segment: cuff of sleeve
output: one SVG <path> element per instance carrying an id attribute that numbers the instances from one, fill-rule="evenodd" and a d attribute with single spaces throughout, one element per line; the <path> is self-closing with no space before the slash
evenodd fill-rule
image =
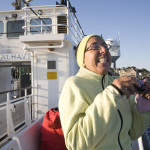
<path id="1" fill-rule="evenodd" d="M 113 84 L 110 85 L 112 86 L 119 92 L 121 96 L 125 96 L 124 95 L 120 89 L 116 86 Z"/>

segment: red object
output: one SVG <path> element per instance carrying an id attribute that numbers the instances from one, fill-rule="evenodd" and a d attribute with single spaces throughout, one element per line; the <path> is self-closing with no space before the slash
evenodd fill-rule
<path id="1" fill-rule="evenodd" d="M 66 145 L 65 147 L 65 142 L 63 133 L 60 121 L 60 116 L 58 111 L 54 108 L 52 109 L 50 109 L 45 115 L 41 128 L 41 143 L 40 150 L 67 150 Z"/>

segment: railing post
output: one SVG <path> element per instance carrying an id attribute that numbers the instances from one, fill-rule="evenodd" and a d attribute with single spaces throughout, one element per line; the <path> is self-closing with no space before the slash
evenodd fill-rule
<path id="1" fill-rule="evenodd" d="M 77 33 L 77 18 L 75 18 L 75 32 L 76 44 L 78 44 Z"/>
<path id="2" fill-rule="evenodd" d="M 55 26 L 52 26 L 52 33 L 54 34 L 58 34 L 58 22 L 57 17 L 59 16 L 55 16 L 55 12 L 56 14 L 55 9 L 53 9 L 54 18 L 54 22 L 53 25 Z"/>
<path id="3" fill-rule="evenodd" d="M 25 2 L 25 35 L 27 35 L 27 7 L 26 9 L 27 5 Z"/>
<path id="4" fill-rule="evenodd" d="M 25 95 L 24 102 L 25 116 L 25 123 L 27 126 L 31 124 L 31 119 L 28 107 L 27 100 L 27 89 L 25 89 Z"/>
<path id="5" fill-rule="evenodd" d="M 8 91 L 7 96 L 7 113 L 6 111 L 7 115 L 6 119 L 7 121 L 7 126 L 8 138 L 11 139 L 12 139 L 15 134 L 13 121 L 12 116 L 10 109 L 10 94 Z"/>
<path id="6" fill-rule="evenodd" d="M 82 33 L 82 29 L 80 29 L 80 38 L 82 39 L 84 37 Z"/>
<path id="7" fill-rule="evenodd" d="M 138 140 L 139 146 L 139 150 L 144 150 L 144 148 L 143 144 L 142 137 L 139 137 Z"/>
<path id="8" fill-rule="evenodd" d="M 32 121 L 33 115 L 32 102 L 33 99 L 31 95 L 29 98 L 29 107 L 30 117 Z"/>

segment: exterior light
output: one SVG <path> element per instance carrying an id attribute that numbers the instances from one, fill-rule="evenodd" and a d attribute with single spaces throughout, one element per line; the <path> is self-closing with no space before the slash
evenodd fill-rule
<path id="1" fill-rule="evenodd" d="M 38 14 L 41 15 L 43 14 L 43 11 L 42 10 L 38 10 Z"/>

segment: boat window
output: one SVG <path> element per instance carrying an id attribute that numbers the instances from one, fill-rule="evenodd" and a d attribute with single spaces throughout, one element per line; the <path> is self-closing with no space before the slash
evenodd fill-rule
<path id="1" fill-rule="evenodd" d="M 4 24 L 1 20 L 0 23 L 0 37 L 4 32 Z"/>
<path id="2" fill-rule="evenodd" d="M 47 65 L 47 69 L 56 69 L 56 61 L 48 61 Z"/>
<path id="3" fill-rule="evenodd" d="M 24 25 L 24 20 L 16 20 L 12 21 L 8 21 L 7 24 L 7 37 L 19 37 L 19 35 L 23 35 L 24 34 L 24 30 L 22 28 Z"/>
<path id="4" fill-rule="evenodd" d="M 49 32 L 47 33 L 52 32 L 52 28 L 51 23 L 52 25 L 52 19 L 48 18 L 42 18 L 40 19 L 32 19 L 30 22 L 31 26 L 32 25 L 34 26 L 30 28 L 30 32 L 35 33 L 33 34 L 40 33 L 47 32 L 45 33 Z"/>

